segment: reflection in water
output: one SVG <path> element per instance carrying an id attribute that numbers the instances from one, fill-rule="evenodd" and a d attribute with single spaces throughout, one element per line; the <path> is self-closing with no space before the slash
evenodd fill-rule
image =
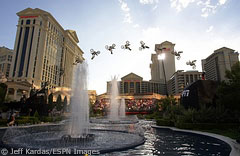
<path id="1" fill-rule="evenodd" d="M 144 135 L 147 141 L 142 145 L 132 149 L 126 151 L 116 152 L 104 154 L 104 156 L 127 156 L 131 155 L 136 156 L 149 156 L 153 155 L 168 156 L 191 156 L 195 155 L 208 156 L 229 156 L 231 149 L 229 145 L 222 141 L 211 137 L 183 132 L 177 132 L 167 129 L 154 129 L 150 126 L 155 123 L 148 121 L 140 121 L 139 123 L 142 127 L 144 131 Z"/>

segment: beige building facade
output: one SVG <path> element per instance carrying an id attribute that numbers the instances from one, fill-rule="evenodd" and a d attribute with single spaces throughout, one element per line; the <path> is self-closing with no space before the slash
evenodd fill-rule
<path id="1" fill-rule="evenodd" d="M 89 98 L 91 104 L 94 104 L 96 100 L 97 96 L 96 90 L 88 90 L 88 94 Z"/>
<path id="2" fill-rule="evenodd" d="M 160 82 L 165 82 L 164 78 L 163 63 L 164 63 L 165 72 L 166 76 L 166 80 L 169 80 L 173 73 L 175 73 L 175 56 L 171 53 L 172 51 L 173 53 L 175 44 L 172 43 L 168 41 L 165 41 L 164 43 L 158 44 L 155 45 L 155 49 L 156 53 L 154 54 L 152 54 L 151 59 L 152 63 L 150 64 L 151 74 L 151 81 Z M 162 54 L 166 55 L 165 56 L 164 60 L 160 60 L 159 61 L 158 56 Z"/>
<path id="3" fill-rule="evenodd" d="M 202 74 L 202 72 L 198 72 L 197 70 L 189 71 L 184 72 L 183 70 L 178 70 L 178 71 L 174 73 L 168 82 L 167 87 L 168 85 L 168 93 L 171 95 L 180 95 L 184 89 L 186 87 L 192 83 L 198 80 L 201 80 Z"/>
<path id="4" fill-rule="evenodd" d="M 83 60 L 82 56 L 83 52 L 78 46 L 77 44 L 79 41 L 75 31 L 71 30 L 64 30 L 51 14 L 38 8 L 34 9 L 28 8 L 24 10 L 17 13 L 19 17 L 18 25 L 15 43 L 15 47 L 14 64 L 12 70 L 12 79 L 15 81 L 27 81 L 33 84 L 37 88 L 41 88 L 45 81 L 49 83 L 50 88 L 61 87 L 71 87 L 71 83 L 73 64 L 77 57 Z"/>
<path id="5" fill-rule="evenodd" d="M 206 76 L 205 76 L 207 80 L 212 80 L 220 82 L 224 80 L 228 80 L 225 78 L 225 74 L 226 70 L 231 70 L 231 68 L 235 63 L 239 61 L 239 57 L 238 59 L 239 53 L 232 49 L 226 47 L 222 47 L 222 48 L 216 50 L 209 56 L 206 59 L 202 60 L 202 70 L 205 71 Z"/>
<path id="6" fill-rule="evenodd" d="M 133 73 L 131 73 L 121 78 L 121 81 L 118 81 L 119 92 L 122 96 L 125 95 L 131 95 L 150 94 L 155 93 L 163 95 L 165 94 L 164 84 L 157 82 L 148 81 L 144 81 L 143 78 Z M 110 94 L 111 92 L 111 81 L 107 82 L 107 94 Z"/>
<path id="7" fill-rule="evenodd" d="M 51 14 L 43 10 L 37 8 L 33 9 L 32 8 L 28 8 L 17 13 L 19 17 L 15 42 L 14 49 L 13 64 L 11 67 L 10 81 L 15 82 L 25 82 L 31 84 L 33 88 L 39 89 L 43 87 L 46 81 L 50 90 L 54 90 L 57 88 L 70 88 L 72 80 L 73 70 L 74 65 L 73 64 L 77 59 L 83 62 L 84 58 L 82 56 L 83 52 L 78 45 L 79 41 L 76 32 L 73 30 L 64 30 L 63 28 L 56 20 Z"/>
<path id="8" fill-rule="evenodd" d="M 175 56 L 171 53 L 172 51 L 173 53 L 175 44 L 172 43 L 168 41 L 166 41 L 159 44 L 155 44 L 155 54 L 152 54 L 151 59 L 152 63 L 150 65 L 151 74 L 151 78 L 150 82 L 153 83 L 159 84 L 160 90 L 163 90 L 163 94 L 167 94 L 167 82 L 175 71 Z M 160 55 L 164 55 L 164 59 L 160 60 L 159 57 Z M 166 77 L 166 83 L 165 80 L 165 75 Z"/>
<path id="9" fill-rule="evenodd" d="M 5 47 L 0 47 L 0 72 L 2 72 L 5 76 L 7 79 L 10 75 L 10 71 L 12 63 L 12 58 L 14 53 L 13 50 L 10 49 Z"/>

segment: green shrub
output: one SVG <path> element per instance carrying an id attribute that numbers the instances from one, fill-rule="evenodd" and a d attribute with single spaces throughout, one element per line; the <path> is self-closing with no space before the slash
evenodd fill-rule
<path id="1" fill-rule="evenodd" d="M 39 114 L 38 111 L 35 111 L 34 116 L 35 118 L 39 118 Z"/>
<path id="2" fill-rule="evenodd" d="M 141 114 L 137 114 L 137 118 L 140 119 L 144 119 L 144 116 Z M 147 116 L 146 114 L 145 118 L 147 119 L 148 114 Z"/>
<path id="3" fill-rule="evenodd" d="M 161 112 L 162 115 L 159 116 L 162 116 L 165 120 L 169 120 L 174 123 L 177 122 L 177 121 L 179 117 L 179 116 L 183 114 L 184 108 L 180 105 L 169 105 L 164 112 Z"/>
<path id="4" fill-rule="evenodd" d="M 39 119 L 43 122 L 53 122 L 53 118 L 51 117 L 44 116 Z"/>
<path id="5" fill-rule="evenodd" d="M 174 126 L 174 123 L 172 121 L 164 119 L 157 119 L 156 122 L 157 125 L 160 126 Z"/>
<path id="6" fill-rule="evenodd" d="M 7 126 L 7 119 L 0 119 L 0 126 Z"/>
<path id="7" fill-rule="evenodd" d="M 39 119 L 36 117 L 22 116 L 20 118 L 19 116 L 16 120 L 17 123 L 20 124 L 35 124 L 39 123 Z"/>
<path id="8" fill-rule="evenodd" d="M 222 124 L 214 123 L 181 123 L 179 122 L 174 125 L 178 128 L 185 129 L 205 130 L 216 129 L 220 129 L 224 130 L 223 129 L 227 130 L 228 129 L 236 128 L 240 125 L 237 123 L 220 123 Z"/>
<path id="9" fill-rule="evenodd" d="M 179 115 L 175 121 L 175 123 L 194 123 L 195 119 L 196 112 L 195 109 L 186 109 L 188 110 L 184 110 L 182 113 L 182 115 Z"/>
<path id="10" fill-rule="evenodd" d="M 31 124 L 32 124 L 32 121 L 28 119 L 24 118 L 26 119 L 16 119 L 16 121 L 14 121 L 20 125 Z"/>
<path id="11" fill-rule="evenodd" d="M 55 121 L 61 121 L 65 118 L 62 116 L 57 116 L 55 119 Z"/>
<path id="12" fill-rule="evenodd" d="M 150 114 L 145 115 L 145 119 L 159 119 L 161 116 L 159 112 L 155 112 Z"/>

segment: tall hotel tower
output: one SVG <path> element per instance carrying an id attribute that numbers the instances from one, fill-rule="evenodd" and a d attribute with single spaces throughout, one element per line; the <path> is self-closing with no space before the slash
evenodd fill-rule
<path id="1" fill-rule="evenodd" d="M 231 67 L 236 63 L 239 62 L 239 53 L 232 49 L 226 47 L 222 47 L 222 48 L 215 50 L 214 53 L 213 53 L 205 59 L 202 60 L 202 68 L 206 73 L 206 79 L 209 80 L 214 80 L 219 82 L 228 80 L 225 76 L 226 70 L 227 70 L 231 71 Z"/>
<path id="2" fill-rule="evenodd" d="M 45 82 L 48 82 L 50 88 L 63 87 L 71 87 L 72 76 L 73 72 L 73 64 L 77 58 L 83 61 L 84 59 L 82 56 L 83 52 L 77 44 L 79 41 L 76 32 L 72 30 L 64 30 L 62 27 L 51 14 L 38 8 L 34 9 L 28 8 L 24 10 L 17 13 L 19 17 L 17 28 L 16 38 L 15 43 L 14 49 L 15 53 L 13 59 L 13 64 L 11 68 L 11 77 L 12 81 L 17 82 L 21 82 L 23 81 L 32 84 L 36 88 L 41 88 Z"/>
<path id="3" fill-rule="evenodd" d="M 151 59 L 152 63 L 150 64 L 151 74 L 151 78 L 150 82 L 158 84 L 159 88 L 160 86 L 159 90 L 163 90 L 165 93 L 163 94 L 167 94 L 167 83 L 170 78 L 175 72 L 175 56 L 171 53 L 172 51 L 173 53 L 175 44 L 172 43 L 168 41 L 166 41 L 159 44 L 155 44 L 155 49 L 156 53 L 154 54 L 152 54 Z M 162 54 L 166 55 L 165 56 L 164 60 L 160 60 L 159 61 L 158 56 Z M 166 77 L 166 83 L 165 80 L 165 75 Z"/>
<path id="4" fill-rule="evenodd" d="M 167 82 L 170 78 L 175 72 L 175 56 L 171 53 L 172 51 L 173 53 L 175 44 L 172 43 L 168 41 L 165 41 L 160 44 L 156 44 L 155 47 L 156 54 L 152 54 L 151 61 L 152 59 L 152 63 L 150 64 L 151 72 L 151 81 L 159 82 L 161 83 L 165 83 L 164 80 L 164 75 L 163 62 L 164 64 L 165 71 L 166 77 Z M 165 55 L 165 56 L 164 60 L 160 60 L 158 59 L 158 55 L 162 54 L 163 52 Z"/>

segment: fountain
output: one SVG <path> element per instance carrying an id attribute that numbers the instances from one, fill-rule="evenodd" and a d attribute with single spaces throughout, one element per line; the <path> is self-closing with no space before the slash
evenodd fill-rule
<path id="1" fill-rule="evenodd" d="M 89 100 L 87 86 L 87 65 L 88 64 L 84 63 L 82 64 L 78 64 L 76 67 L 73 80 L 72 87 L 73 92 L 71 98 L 71 116 L 69 124 L 67 130 L 68 128 L 68 137 L 71 136 L 71 138 L 84 138 L 88 136 L 89 130 Z"/>
<path id="2" fill-rule="evenodd" d="M 125 103 L 125 99 L 123 98 L 121 98 L 121 100 L 119 108 L 119 114 L 120 118 L 124 118 L 126 117 L 125 113 L 126 115 L 125 106 L 126 108 Z"/>
<path id="3" fill-rule="evenodd" d="M 111 124 L 133 124 L 138 122 L 138 120 L 136 116 L 128 116 L 124 115 L 126 114 L 125 107 L 126 109 L 125 103 L 125 99 L 123 98 L 120 99 L 119 92 L 119 88 L 117 78 L 118 77 L 114 76 L 111 81 L 111 86 L 109 98 L 110 100 L 109 111 L 106 119 L 105 117 L 95 118 L 91 119 L 91 123 Z"/>
<path id="4" fill-rule="evenodd" d="M 119 119 L 119 103 L 118 98 L 117 100 L 119 94 L 118 89 L 117 78 L 115 75 L 111 82 L 111 88 L 110 103 L 110 109 L 108 119 L 111 121 L 118 121 Z"/>
<path id="5" fill-rule="evenodd" d="M 71 114 L 70 119 L 60 124 L 43 124 L 38 125 L 22 126 L 7 128 L 2 138 L 1 139 L 0 147 L 10 149 L 14 148 L 15 149 L 20 148 L 24 149 L 45 150 L 50 150 L 55 148 L 62 149 L 67 149 L 72 154 L 76 154 L 73 152 L 77 150 L 82 151 L 89 150 L 93 152 L 102 153 L 110 152 L 118 150 L 124 150 L 135 147 L 145 142 L 143 135 L 136 130 L 141 129 L 132 123 L 130 127 L 128 124 L 102 125 L 98 123 L 89 123 L 89 102 L 87 88 L 87 64 L 85 63 L 75 65 L 75 72 L 73 80 L 72 92 L 71 101 Z M 113 104 L 112 110 L 109 116 L 112 120 L 118 120 L 119 106 L 118 100 L 116 99 L 117 95 L 116 92 L 112 95 L 114 106 Z M 124 116 L 123 110 L 126 105 L 122 102 L 120 107 L 122 109 L 120 117 Z"/>

